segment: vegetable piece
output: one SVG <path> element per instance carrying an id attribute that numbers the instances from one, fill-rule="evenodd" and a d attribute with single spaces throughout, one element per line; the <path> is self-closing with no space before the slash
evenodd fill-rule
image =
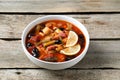
<path id="1" fill-rule="evenodd" d="M 45 27 L 40 25 L 41 24 L 38 24 L 35 29 L 35 34 L 37 34 Z"/>
<path id="2" fill-rule="evenodd" d="M 39 51 L 41 55 L 46 54 L 48 53 L 46 52 L 45 48 L 40 45 L 40 46 L 35 47 L 39 50 Z"/>
<path id="3" fill-rule="evenodd" d="M 57 58 L 57 62 L 61 62 L 65 61 L 66 57 L 64 54 L 56 53 L 55 55 Z"/>
<path id="4" fill-rule="evenodd" d="M 41 41 L 38 42 L 37 43 L 36 41 L 35 46 L 39 46 L 41 43 Z"/>
<path id="5" fill-rule="evenodd" d="M 64 48 L 62 45 L 57 45 L 56 50 L 58 52 Z"/>
<path id="6" fill-rule="evenodd" d="M 58 28 L 54 31 L 57 33 L 63 32 Z"/>
<path id="7" fill-rule="evenodd" d="M 56 23 L 54 22 L 49 22 L 45 24 L 45 26 L 51 28 L 52 30 L 55 26 L 56 28 Z"/>
<path id="8" fill-rule="evenodd" d="M 47 35 L 51 33 L 53 31 L 48 27 L 46 27 L 42 30 L 45 35 Z"/>
<path id="9" fill-rule="evenodd" d="M 67 38 L 63 38 L 62 41 L 63 44 L 66 44 L 67 40 Z"/>
<path id="10" fill-rule="evenodd" d="M 63 42 L 60 40 L 51 40 L 53 41 L 49 41 L 44 43 L 43 44 L 44 47 L 54 44 L 61 44 Z"/>
<path id="11" fill-rule="evenodd" d="M 67 37 L 67 35 L 62 31 L 60 32 L 55 34 L 52 38 L 53 39 L 58 40 L 56 39 L 63 38 Z"/>
<path id="12" fill-rule="evenodd" d="M 39 53 L 38 49 L 36 48 L 35 47 L 32 51 L 32 55 L 37 58 L 40 56 Z"/>
<path id="13" fill-rule="evenodd" d="M 51 40 L 53 41 L 50 41 L 43 43 L 43 46 L 46 47 L 55 43 L 55 40 Z"/>
<path id="14" fill-rule="evenodd" d="M 35 34 L 38 34 L 40 30 L 40 27 L 42 27 L 38 24 L 35 29 Z"/>
<path id="15" fill-rule="evenodd" d="M 71 30 L 72 28 L 72 24 L 68 23 L 66 23 L 67 27 L 66 30 Z"/>
<path id="16" fill-rule="evenodd" d="M 59 35 L 55 35 L 51 38 L 55 40 L 59 39 L 60 36 Z"/>
<path id="17" fill-rule="evenodd" d="M 42 43 L 47 42 L 51 40 L 52 36 L 48 35 L 49 36 L 45 36 L 41 41 Z"/>
<path id="18" fill-rule="evenodd" d="M 68 26 L 64 25 L 63 28 L 66 29 L 67 27 Z"/>
<path id="19" fill-rule="evenodd" d="M 41 32 L 39 32 L 39 35 L 43 37 L 46 36 Z"/>

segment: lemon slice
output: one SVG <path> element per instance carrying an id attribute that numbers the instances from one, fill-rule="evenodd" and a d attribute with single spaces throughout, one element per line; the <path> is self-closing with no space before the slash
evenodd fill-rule
<path id="1" fill-rule="evenodd" d="M 70 31 L 68 35 L 67 42 L 66 43 L 66 47 L 74 46 L 77 42 L 78 40 L 78 36 L 74 31 Z"/>
<path id="2" fill-rule="evenodd" d="M 66 48 L 60 51 L 60 53 L 67 55 L 70 55 L 68 56 L 73 55 L 74 55 L 78 53 L 79 52 L 81 48 L 80 44 L 76 44 L 76 45 L 69 47 Z"/>

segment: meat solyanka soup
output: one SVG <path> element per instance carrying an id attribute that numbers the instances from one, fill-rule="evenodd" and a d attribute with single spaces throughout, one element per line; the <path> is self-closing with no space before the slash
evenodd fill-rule
<path id="1" fill-rule="evenodd" d="M 86 43 L 85 38 L 83 34 L 80 29 L 77 28 L 77 27 L 70 23 L 65 21 L 59 20 L 51 20 L 41 23 L 38 24 L 32 29 L 31 30 L 28 34 L 26 38 L 26 47 L 29 53 L 33 56 L 41 60 L 47 61 L 50 62 L 62 62 L 70 60 L 76 57 L 81 54 L 82 51 L 84 50 L 85 46 Z"/>

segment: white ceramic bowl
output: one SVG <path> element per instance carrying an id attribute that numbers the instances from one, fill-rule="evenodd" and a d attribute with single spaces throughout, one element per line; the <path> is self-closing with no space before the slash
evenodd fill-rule
<path id="1" fill-rule="evenodd" d="M 80 61 L 85 55 L 88 49 L 89 45 L 89 36 L 88 32 L 84 26 L 85 25 L 83 25 L 78 21 L 75 19 L 71 17 L 60 15 L 50 15 L 48 16 L 40 17 L 36 19 L 27 25 L 23 32 L 22 37 L 22 46 L 25 53 L 30 60 L 37 65 L 43 68 L 54 70 L 58 70 L 68 68 L 74 65 Z M 83 51 L 80 55 L 73 59 L 68 61 L 62 62 L 48 62 L 40 60 L 32 56 L 27 50 L 25 46 L 26 37 L 28 33 L 36 24 L 41 23 L 45 21 L 49 21 L 47 20 L 63 20 L 69 22 L 73 24 L 80 29 L 83 33 L 85 37 L 86 41 L 85 49 Z"/>

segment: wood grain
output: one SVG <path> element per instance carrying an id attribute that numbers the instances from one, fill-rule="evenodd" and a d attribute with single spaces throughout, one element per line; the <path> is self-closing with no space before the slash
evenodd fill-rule
<path id="1" fill-rule="evenodd" d="M 34 69 L 32 70 L 0 70 L 0 80 L 119 80 L 120 78 L 119 73 L 120 75 L 120 70 L 65 70 L 57 71 L 41 70 L 42 69 L 38 70 L 40 69 L 34 70 Z"/>
<path id="2" fill-rule="evenodd" d="M 120 44 L 119 45 L 120 41 L 120 40 L 118 41 L 114 41 L 114 40 L 112 41 L 91 41 L 90 43 L 90 47 L 88 51 L 88 52 L 83 60 L 73 67 L 74 68 L 110 68 L 108 67 L 113 68 L 120 68 L 120 48 L 119 50 Z M 0 68 L 37 68 L 39 67 L 35 65 L 30 61 L 29 61 L 27 57 L 23 51 L 20 40 L 16 41 L 8 41 L 0 40 L 0 45 L 1 43 L 0 50 Z"/>
<path id="3" fill-rule="evenodd" d="M 119 21 L 120 17 L 120 14 L 105 14 L 101 15 L 95 14 L 97 15 L 67 15 L 70 16 L 76 19 L 85 25 L 88 30 L 88 31 L 90 35 L 91 39 L 94 38 L 120 38 L 120 24 L 119 26 L 120 20 Z M 33 20 L 39 17 L 44 16 L 46 15 L 0 15 L 0 38 L 20 38 L 23 31 L 26 25 L 32 21 Z"/>
<path id="4" fill-rule="evenodd" d="M 65 12 L 120 12 L 120 1 L 118 0 L 34 0 L 36 1 L 32 0 L 10 0 L 12 1 L 5 0 L 1 0 L 0 3 L 0 12 L 26 12 L 41 13 L 51 13 L 56 12 L 54 13 Z"/>

